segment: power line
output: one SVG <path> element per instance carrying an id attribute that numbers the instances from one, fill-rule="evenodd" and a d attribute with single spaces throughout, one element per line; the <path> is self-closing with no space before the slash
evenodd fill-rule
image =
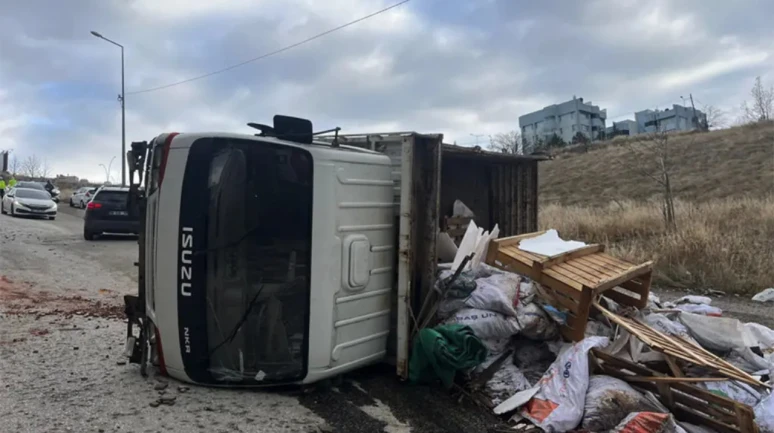
<path id="1" fill-rule="evenodd" d="M 202 75 L 156 87 L 126 93 L 129 95 L 133 95 L 152 92 L 191 82 L 229 71 L 245 65 L 289 50 L 317 39 L 339 30 L 343 29 L 380 14 L 409 2 L 411 0 L 404 0 L 370 14 L 318 34 L 298 42 L 248 60 L 229 66 L 225 68 L 207 73 Z"/>

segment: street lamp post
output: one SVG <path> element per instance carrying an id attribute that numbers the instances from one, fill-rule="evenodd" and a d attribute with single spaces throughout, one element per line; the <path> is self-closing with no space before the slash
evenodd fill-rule
<path id="1" fill-rule="evenodd" d="M 122 186 L 126 185 L 126 165 L 125 156 L 126 152 L 125 147 L 125 99 L 124 76 L 124 46 L 103 36 L 99 33 L 95 31 L 91 31 L 92 35 L 120 47 L 121 51 L 121 93 L 120 97 L 121 107 L 121 119 L 122 124 L 121 126 L 122 132 L 121 155 L 121 164 Z"/>
<path id="2" fill-rule="evenodd" d="M 112 157 L 107 167 L 104 164 L 100 163 L 99 166 L 100 166 L 105 170 L 106 176 L 106 183 L 110 183 L 110 176 L 112 164 L 115 158 L 115 157 L 116 156 Z"/>

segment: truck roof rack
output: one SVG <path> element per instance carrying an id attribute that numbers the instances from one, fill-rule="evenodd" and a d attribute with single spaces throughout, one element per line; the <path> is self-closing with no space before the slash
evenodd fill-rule
<path id="1" fill-rule="evenodd" d="M 280 139 L 303 144 L 313 144 L 313 136 L 334 132 L 335 136 L 331 146 L 338 147 L 338 133 L 341 128 L 339 127 L 323 131 L 313 132 L 312 122 L 307 119 L 281 115 L 275 115 L 273 119 L 273 126 L 250 122 L 246 125 L 261 132 L 255 136 L 274 137 Z"/>

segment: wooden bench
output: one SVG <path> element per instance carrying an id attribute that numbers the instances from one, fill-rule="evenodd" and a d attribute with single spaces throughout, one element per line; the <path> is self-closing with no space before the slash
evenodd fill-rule
<path id="1" fill-rule="evenodd" d="M 541 285 L 549 303 L 560 309 L 568 312 L 567 324 L 562 328 L 562 334 L 571 341 L 579 341 L 583 339 L 593 300 L 601 294 L 623 305 L 644 308 L 647 304 L 652 276 L 652 261 L 637 265 L 613 257 L 605 253 L 604 245 L 594 244 L 553 256 L 547 256 L 524 251 L 518 248 L 522 240 L 538 236 L 546 232 L 542 231 L 494 240 L 489 245 L 486 260 L 487 264 L 509 271 L 527 276 Z"/>

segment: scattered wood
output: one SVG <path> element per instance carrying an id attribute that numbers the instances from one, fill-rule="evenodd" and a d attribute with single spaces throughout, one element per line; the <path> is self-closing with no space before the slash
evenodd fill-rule
<path id="1" fill-rule="evenodd" d="M 680 378 L 670 377 L 641 365 L 616 357 L 598 349 L 592 349 L 593 363 L 600 373 L 612 376 L 628 382 L 634 387 L 653 392 L 657 397 L 672 413 L 679 420 L 708 427 L 720 433 L 760 433 L 754 421 L 754 413 L 751 407 L 714 393 L 686 382 L 696 379 L 708 379 L 706 378 Z"/>
<path id="2" fill-rule="evenodd" d="M 593 300 L 601 294 L 623 305 L 644 308 L 647 304 L 652 275 L 652 261 L 637 265 L 620 260 L 605 253 L 604 246 L 595 244 L 552 256 L 536 254 L 519 249 L 519 245 L 522 240 L 542 235 L 544 231 L 503 238 L 491 241 L 486 259 L 487 264 L 509 271 L 526 275 L 541 285 L 545 291 L 547 300 L 556 307 L 569 311 L 567 325 L 562 327 L 562 334 L 571 341 L 581 341 L 585 336 L 585 330 Z"/>
<path id="3" fill-rule="evenodd" d="M 700 366 L 710 369 L 727 378 L 737 380 L 754 386 L 771 388 L 744 371 L 706 350 L 697 344 L 677 336 L 670 336 L 652 328 L 646 324 L 637 320 L 624 317 L 613 313 L 603 307 L 598 303 L 594 301 L 594 307 L 611 320 L 642 341 L 652 349 L 672 357 Z"/>

